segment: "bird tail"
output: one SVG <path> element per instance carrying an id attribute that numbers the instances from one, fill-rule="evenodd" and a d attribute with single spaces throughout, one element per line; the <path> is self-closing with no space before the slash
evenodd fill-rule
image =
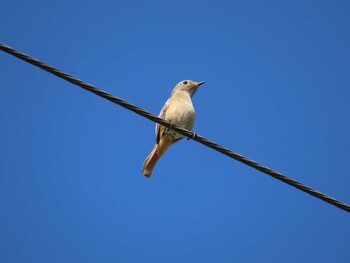
<path id="1" fill-rule="evenodd" d="M 147 157 L 144 162 L 142 169 L 142 173 L 148 178 L 150 178 L 152 172 L 156 164 L 160 157 L 157 153 L 158 144 L 156 144 L 153 149 L 152 151 Z"/>
<path id="2" fill-rule="evenodd" d="M 160 139 L 159 144 L 155 144 L 155 145 L 152 151 L 147 157 L 144 162 L 142 169 L 142 173 L 148 178 L 150 178 L 152 172 L 156 164 L 159 159 L 173 142 L 172 138 L 169 136 L 164 136 Z"/>

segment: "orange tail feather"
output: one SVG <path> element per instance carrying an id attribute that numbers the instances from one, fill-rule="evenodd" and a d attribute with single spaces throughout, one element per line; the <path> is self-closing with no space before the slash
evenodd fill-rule
<path id="1" fill-rule="evenodd" d="M 149 154 L 145 160 L 142 168 L 142 172 L 145 176 L 149 178 L 156 164 L 159 159 L 173 142 L 173 140 L 171 136 L 166 135 L 160 138 L 159 144 L 156 144 L 153 149 L 151 153 Z"/>
<path id="2" fill-rule="evenodd" d="M 158 144 L 156 144 L 153 149 L 151 153 L 149 154 L 145 160 L 142 168 L 142 172 L 145 176 L 149 178 L 150 177 L 153 170 L 156 164 L 160 157 L 157 153 Z"/>

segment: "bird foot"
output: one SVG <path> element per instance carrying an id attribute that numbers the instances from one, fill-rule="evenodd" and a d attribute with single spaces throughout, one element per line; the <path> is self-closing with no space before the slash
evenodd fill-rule
<path id="1" fill-rule="evenodd" d="M 194 140 L 196 136 L 197 136 L 195 132 L 192 132 L 192 137 L 187 137 L 187 140 L 193 139 Z"/>
<path id="2" fill-rule="evenodd" d="M 166 128 L 166 133 L 169 133 L 170 132 L 172 127 L 174 124 L 172 121 L 168 121 L 170 122 L 170 126 Z"/>

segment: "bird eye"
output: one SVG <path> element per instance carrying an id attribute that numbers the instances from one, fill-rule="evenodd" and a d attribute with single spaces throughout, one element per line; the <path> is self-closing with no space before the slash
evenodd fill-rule
<path id="1" fill-rule="evenodd" d="M 183 81 L 183 85 L 184 83 L 185 85 L 189 82 L 187 81 Z"/>

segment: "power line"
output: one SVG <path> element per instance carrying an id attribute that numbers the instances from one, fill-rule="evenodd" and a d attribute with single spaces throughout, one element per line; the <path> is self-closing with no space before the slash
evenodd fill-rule
<path id="1" fill-rule="evenodd" d="M 53 67 L 38 60 L 10 47 L 4 44 L 0 43 L 0 49 L 5 52 L 6 52 L 31 64 L 59 77 L 97 95 L 123 107 L 136 113 L 148 119 L 164 126 L 198 142 L 219 152 L 258 170 L 290 185 L 313 196 L 348 212 L 350 212 L 350 206 L 330 196 L 324 194 L 310 187 L 284 175 L 252 160 L 222 146 L 193 132 L 177 126 L 148 112 L 141 108 L 136 106 L 94 86 L 89 84 Z"/>

